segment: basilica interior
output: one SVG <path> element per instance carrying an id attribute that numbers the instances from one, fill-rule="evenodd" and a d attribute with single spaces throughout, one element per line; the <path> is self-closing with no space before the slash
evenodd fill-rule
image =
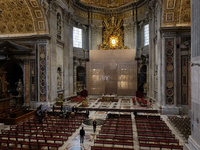
<path id="1" fill-rule="evenodd" d="M 195 0 L 0 0 L 0 150 L 34 150 L 38 149 L 47 150 L 156 150 L 200 150 L 200 72 L 200 29 L 199 25 L 200 21 L 200 0 Z M 86 133 L 83 137 L 79 134 L 82 127 Z M 95 119 L 98 125 L 93 125 Z"/>

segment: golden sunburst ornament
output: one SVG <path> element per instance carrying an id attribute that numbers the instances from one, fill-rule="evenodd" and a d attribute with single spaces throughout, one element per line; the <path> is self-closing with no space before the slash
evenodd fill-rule
<path id="1" fill-rule="evenodd" d="M 111 49 L 116 49 L 114 48 L 118 47 L 119 41 L 117 36 L 110 36 L 109 44 Z"/>

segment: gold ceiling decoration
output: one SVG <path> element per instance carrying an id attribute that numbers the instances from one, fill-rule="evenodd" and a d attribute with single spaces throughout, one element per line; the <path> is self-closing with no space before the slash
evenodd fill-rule
<path id="1" fill-rule="evenodd" d="M 88 14 L 88 11 L 84 11 L 80 9 L 74 8 L 74 12 L 76 15 L 86 19 L 88 19 L 88 17 L 89 15 L 89 18 L 98 20 L 102 20 L 104 19 L 106 15 L 105 16 L 102 12 L 100 13 L 95 12 L 97 13 L 95 13 L 93 12 L 88 15 Z M 126 11 L 120 14 L 120 15 L 122 19 L 130 17 L 134 15 L 135 13 L 136 15 L 136 11 L 135 9 L 133 14 L 133 10 L 128 10 L 130 11 Z M 147 6 L 147 4 L 143 5 L 143 6 L 138 8 L 138 12 L 137 13 L 138 15 L 143 14 L 145 13 Z"/>
<path id="2" fill-rule="evenodd" d="M 164 7 L 163 24 L 165 26 L 190 26 L 191 24 L 191 8 L 190 4 L 191 0 L 165 0 Z"/>
<path id="3" fill-rule="evenodd" d="M 133 2 L 137 2 L 139 0 L 80 0 L 80 2 L 81 2 L 88 5 L 98 7 L 113 8 L 119 7 Z"/>
<path id="4" fill-rule="evenodd" d="M 120 16 L 116 16 L 112 15 L 104 18 L 103 23 L 104 28 L 103 28 L 102 45 L 101 43 L 100 48 L 101 50 L 116 49 L 128 49 L 128 47 L 124 46 L 124 35 L 123 24 L 123 20 Z"/>
<path id="5" fill-rule="evenodd" d="M 46 26 L 45 19 L 43 14 L 42 9 L 39 5 L 37 0 L 0 0 L 0 9 L 2 12 L 0 15 L 0 22 L 1 20 L 0 27 L 0 33 L 1 35 L 10 34 L 19 34 L 36 33 L 38 34 L 47 32 L 46 31 Z"/>

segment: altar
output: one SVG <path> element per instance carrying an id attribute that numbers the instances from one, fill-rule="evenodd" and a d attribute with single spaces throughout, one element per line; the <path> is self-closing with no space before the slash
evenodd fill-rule
<path id="1" fill-rule="evenodd" d="M 103 95 L 102 98 L 103 101 L 114 101 L 115 97 L 117 96 L 115 95 Z"/>
<path id="2" fill-rule="evenodd" d="M 91 50 L 90 53 L 90 62 L 87 62 L 86 66 L 87 78 L 87 86 L 88 94 L 91 95 L 101 95 L 102 93 L 106 93 L 109 95 L 114 95 L 112 94 L 128 96 L 135 95 L 135 94 L 137 90 L 137 61 L 135 61 L 135 50 L 125 49 L 122 50 Z M 104 99 L 113 99 L 113 97 L 104 97 Z"/>

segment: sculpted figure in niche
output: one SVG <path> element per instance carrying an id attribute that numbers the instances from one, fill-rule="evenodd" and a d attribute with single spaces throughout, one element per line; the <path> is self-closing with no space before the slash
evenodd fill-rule
<path id="1" fill-rule="evenodd" d="M 57 35 L 60 35 L 61 37 L 61 16 L 58 12 L 57 17 Z"/>
<path id="2" fill-rule="evenodd" d="M 61 72 L 60 68 L 58 68 L 57 71 L 57 90 L 58 90 L 62 89 L 62 85 Z"/>
<path id="3" fill-rule="evenodd" d="M 17 84 L 17 89 L 16 89 L 18 92 L 19 93 L 18 96 L 22 96 L 23 92 L 23 87 L 21 79 L 19 79 L 19 81 L 14 84 Z"/>

